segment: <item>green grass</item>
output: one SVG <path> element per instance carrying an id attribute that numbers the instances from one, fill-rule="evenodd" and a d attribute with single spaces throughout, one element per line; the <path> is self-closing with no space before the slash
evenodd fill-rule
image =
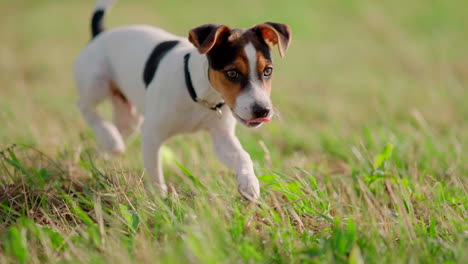
<path id="1" fill-rule="evenodd" d="M 284 61 L 276 54 L 276 70 L 272 97 L 281 116 L 257 131 L 239 127 L 238 135 L 254 161 L 256 172 L 262 183 L 261 206 L 249 204 L 238 196 L 234 174 L 215 159 L 208 136 L 203 134 L 179 137 L 169 141 L 164 167 L 166 178 L 178 195 L 162 201 L 146 192 L 138 137 L 128 142 L 128 152 L 122 156 L 108 159 L 97 150 L 94 137 L 75 107 L 76 95 L 72 75 L 73 60 L 89 39 L 89 17 L 94 1 L 23 0 L 19 1 L 0 1 L 0 263 L 159 263 L 468 263 L 468 106 L 468 36 L 467 1 L 419 0 L 410 2 L 401 0 L 263 1 L 119 1 L 106 19 L 108 27 L 136 23 L 148 23 L 184 35 L 195 25 L 212 22 L 243 28 L 266 21 L 286 22 L 293 28 L 293 41 Z M 109 106 L 102 108 L 108 115 Z"/>

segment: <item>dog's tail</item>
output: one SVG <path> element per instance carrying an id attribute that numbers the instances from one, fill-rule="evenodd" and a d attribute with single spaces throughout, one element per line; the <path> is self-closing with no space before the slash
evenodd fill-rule
<path id="1" fill-rule="evenodd" d="M 116 1 L 117 0 L 97 0 L 92 17 L 91 22 L 91 28 L 92 38 L 94 38 L 103 31 L 104 31 L 104 25 L 103 20 L 105 12 L 109 9 L 112 3 Z"/>

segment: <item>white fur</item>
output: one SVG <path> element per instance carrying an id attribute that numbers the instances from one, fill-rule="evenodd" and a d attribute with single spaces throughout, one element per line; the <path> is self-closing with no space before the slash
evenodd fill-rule
<path id="1" fill-rule="evenodd" d="M 78 106 L 84 118 L 94 131 L 101 146 L 105 151 L 121 152 L 125 150 L 123 137 L 138 129 L 144 114 L 142 129 L 142 149 L 145 168 L 151 180 L 165 197 L 167 190 L 161 165 L 161 146 L 168 138 L 177 134 L 202 130 L 208 131 L 212 135 L 214 150 L 221 161 L 235 170 L 241 194 L 253 200 L 259 197 L 259 182 L 255 175 L 250 156 L 242 147 L 235 134 L 235 119 L 227 106 L 222 107 L 222 116 L 202 105 L 192 101 L 186 87 L 183 68 L 183 58 L 186 53 L 191 53 L 189 68 L 193 84 L 199 97 L 214 103 L 222 101 L 221 97 L 211 86 L 207 76 L 208 64 L 206 56 L 200 54 L 186 39 L 172 35 L 164 30 L 142 25 L 117 28 L 103 32 L 86 46 L 75 62 L 74 69 L 79 98 Z M 165 40 L 177 40 L 181 42 L 163 58 L 152 81 L 146 89 L 142 77 L 144 66 L 155 45 Z M 96 110 L 97 104 L 110 97 L 115 108 L 114 124 L 103 120 Z M 109 81 L 113 82 L 127 98 L 130 104 L 113 95 L 110 90 Z M 242 106 L 242 101 L 252 101 L 247 97 L 260 95 L 257 88 L 254 95 L 243 95 L 237 103 Z M 112 1 L 101 0 L 97 2 L 106 6 Z M 248 118 L 245 112 L 241 115 Z"/>

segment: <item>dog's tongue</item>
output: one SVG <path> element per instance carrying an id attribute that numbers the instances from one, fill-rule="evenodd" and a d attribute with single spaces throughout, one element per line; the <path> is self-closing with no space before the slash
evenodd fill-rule
<path id="1" fill-rule="evenodd" d="M 249 120 L 245 123 L 247 123 L 247 125 L 258 123 L 270 123 L 271 121 L 271 119 L 263 117 L 264 118 L 257 118 Z"/>

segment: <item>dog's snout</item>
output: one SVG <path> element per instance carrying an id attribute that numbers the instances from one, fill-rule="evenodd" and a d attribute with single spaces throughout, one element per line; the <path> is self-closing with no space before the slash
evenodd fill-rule
<path id="1" fill-rule="evenodd" d="M 257 104 L 254 104 L 252 108 L 252 113 L 255 119 L 256 118 L 260 118 L 267 117 L 269 114 L 271 110 L 269 106 L 265 106 Z"/>

